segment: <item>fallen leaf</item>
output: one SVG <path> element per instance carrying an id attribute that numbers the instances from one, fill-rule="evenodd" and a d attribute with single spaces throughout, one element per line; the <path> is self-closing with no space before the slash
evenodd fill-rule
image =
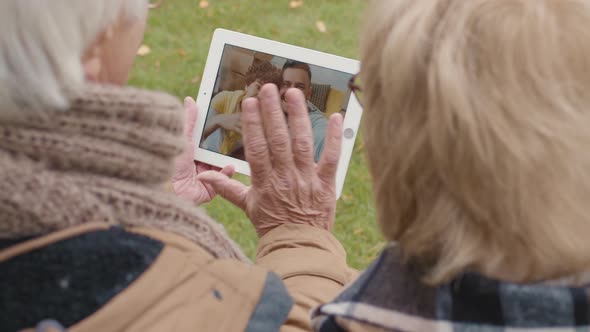
<path id="1" fill-rule="evenodd" d="M 187 52 L 183 49 L 178 49 L 178 52 L 180 56 L 185 57 L 187 54 Z"/>
<path id="2" fill-rule="evenodd" d="M 209 2 L 206 0 L 201 0 L 199 3 L 199 7 L 203 9 L 206 8 L 210 7 L 209 6 Z"/>
<path id="3" fill-rule="evenodd" d="M 137 53 L 138 56 L 145 56 L 151 53 L 151 48 L 148 46 L 144 44 L 145 45 L 141 45 L 138 50 Z"/>
<path id="4" fill-rule="evenodd" d="M 356 235 L 359 235 L 363 233 L 363 229 L 359 228 L 355 229 L 353 233 Z"/>
<path id="5" fill-rule="evenodd" d="M 316 27 L 320 33 L 325 33 L 327 32 L 327 28 L 324 22 L 322 21 L 317 21 L 316 23 Z"/>
<path id="6" fill-rule="evenodd" d="M 364 151 L 365 145 L 364 141 L 362 140 L 361 139 L 355 148 L 355 152 L 360 152 Z"/>
<path id="7" fill-rule="evenodd" d="M 160 0 L 155 3 L 150 3 L 149 5 L 149 9 L 155 9 L 161 6 L 164 0 Z"/>
<path id="8" fill-rule="evenodd" d="M 304 1 L 302 0 L 291 0 L 289 3 L 289 8 L 293 9 L 298 8 L 302 6 L 303 6 Z"/>
<path id="9" fill-rule="evenodd" d="M 201 77 L 199 76 L 195 76 L 191 81 L 192 84 L 197 84 L 201 81 Z"/>

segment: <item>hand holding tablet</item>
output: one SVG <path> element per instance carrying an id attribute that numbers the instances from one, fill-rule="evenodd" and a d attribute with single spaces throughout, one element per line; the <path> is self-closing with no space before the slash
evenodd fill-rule
<path id="1" fill-rule="evenodd" d="M 252 187 L 247 186 L 219 172 L 206 172 L 199 175 L 199 179 L 210 186 L 222 196 L 245 211 L 255 227 L 258 235 L 262 236 L 276 227 L 286 224 L 300 224 L 312 226 L 331 231 L 334 223 L 336 202 L 336 180 L 335 176 L 341 152 L 342 134 L 342 116 L 336 113 L 330 117 L 326 138 L 324 152 L 317 167 L 313 161 L 313 143 L 311 127 L 309 120 L 307 102 L 303 94 L 296 89 L 290 89 L 284 96 L 280 96 L 277 87 L 272 84 L 265 84 L 257 98 L 248 98 L 243 103 L 244 145 L 248 162 L 251 166 Z M 281 104 L 285 106 L 290 119 L 290 125 L 287 129 Z"/>
<path id="2" fill-rule="evenodd" d="M 195 159 L 219 167 L 233 165 L 239 173 L 250 175 L 250 169 L 246 159 L 240 121 L 243 115 L 242 102 L 248 98 L 259 96 L 263 84 L 274 84 L 280 95 L 280 106 L 285 124 L 290 127 L 292 122 L 287 111 L 286 100 L 287 91 L 292 88 L 299 89 L 303 94 L 313 137 L 313 161 L 319 162 L 325 147 L 329 116 L 337 112 L 345 116 L 344 125 L 347 134 L 342 145 L 341 158 L 336 171 L 336 193 L 340 196 L 360 121 L 362 110 L 355 98 L 350 98 L 351 92 L 348 86 L 349 79 L 360 69 L 357 61 L 225 30 L 217 29 L 214 35 L 197 100 L 200 112 L 195 130 L 196 145 Z"/>
<path id="3" fill-rule="evenodd" d="M 212 200 L 216 194 L 214 190 L 197 179 L 198 174 L 207 171 L 214 170 L 216 168 L 204 163 L 198 161 L 195 166 L 194 155 L 194 151 L 192 147 L 194 141 L 193 134 L 198 110 L 195 102 L 190 96 L 184 99 L 185 119 L 183 136 L 187 142 L 187 146 L 182 154 L 176 157 L 174 161 L 174 175 L 171 181 L 171 188 L 168 190 L 173 190 L 177 196 L 182 198 L 196 205 L 206 203 Z M 219 171 L 230 178 L 234 173 L 234 169 L 230 164 Z"/>

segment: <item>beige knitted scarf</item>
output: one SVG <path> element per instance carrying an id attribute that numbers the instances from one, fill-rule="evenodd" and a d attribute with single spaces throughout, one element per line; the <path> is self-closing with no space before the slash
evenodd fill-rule
<path id="1" fill-rule="evenodd" d="M 71 95 L 70 108 L 66 111 L 47 111 L 42 115 L 29 112 L 19 122 L 0 120 L 0 238 L 12 239 L 43 234 L 90 222 L 103 221 L 114 225 L 150 227 L 179 234 L 195 242 L 216 257 L 248 261 L 240 249 L 227 235 L 222 226 L 213 221 L 204 211 L 189 204 L 164 191 L 163 184 L 170 178 L 174 159 L 183 149 L 182 125 L 183 108 L 176 98 L 162 93 L 108 86 L 88 85 L 82 91 Z"/>

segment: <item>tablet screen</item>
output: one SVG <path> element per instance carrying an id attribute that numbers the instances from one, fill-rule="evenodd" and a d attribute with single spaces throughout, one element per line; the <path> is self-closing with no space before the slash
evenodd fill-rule
<path id="1" fill-rule="evenodd" d="M 345 117 L 351 93 L 348 84 L 351 74 L 306 63 L 226 44 L 224 48 L 217 74 L 213 93 L 199 145 L 206 150 L 245 161 L 241 132 L 241 101 L 246 98 L 256 96 L 262 85 L 269 83 L 276 84 L 282 95 L 290 88 L 299 88 L 306 97 L 314 139 L 314 159 L 318 162 L 323 150 L 325 136 L 328 123 L 328 117 L 334 113 L 339 112 Z M 287 123 L 289 118 L 285 116 Z"/>

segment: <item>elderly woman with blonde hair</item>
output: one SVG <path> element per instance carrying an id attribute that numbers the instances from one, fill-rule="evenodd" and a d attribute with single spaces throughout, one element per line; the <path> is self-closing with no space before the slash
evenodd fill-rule
<path id="1" fill-rule="evenodd" d="M 145 29 L 148 0 L 109 0 L 91 1 L 69 0 L 1 0 L 0 5 L 0 286 L 0 331 L 36 330 L 41 331 L 204 331 L 304 331 L 310 329 L 309 310 L 335 296 L 352 275 L 347 266 L 345 251 L 331 233 L 334 220 L 336 166 L 340 149 L 342 118 L 334 116 L 324 158 L 317 169 L 311 156 L 279 144 L 289 141 L 277 88 L 264 87 L 257 98 L 244 103 L 245 148 L 250 157 L 264 163 L 253 165 L 253 187 L 238 189 L 249 197 L 243 203 L 260 237 L 256 264 L 252 265 L 221 227 L 193 205 L 211 200 L 216 192 L 196 176 L 206 166 L 193 164 L 192 133 L 196 115 L 195 102 L 188 97 L 185 103 L 186 120 L 183 135 L 183 108 L 176 98 L 162 93 L 124 87 Z M 299 146 L 312 145 L 304 96 L 295 89 L 287 94 L 292 129 L 302 135 Z M 229 167 L 203 176 L 227 178 L 234 170 Z M 164 190 L 164 185 L 172 175 L 172 187 L 180 198 Z M 276 137 L 278 144 L 267 150 L 266 137 Z"/>
<path id="2" fill-rule="evenodd" d="M 362 37 L 362 69 L 354 87 L 365 107 L 364 136 L 381 231 L 391 243 L 374 264 L 335 300 L 314 311 L 314 324 L 319 331 L 590 331 L 590 153 L 590 3 L 582 0 L 378 0 L 370 2 Z"/>

